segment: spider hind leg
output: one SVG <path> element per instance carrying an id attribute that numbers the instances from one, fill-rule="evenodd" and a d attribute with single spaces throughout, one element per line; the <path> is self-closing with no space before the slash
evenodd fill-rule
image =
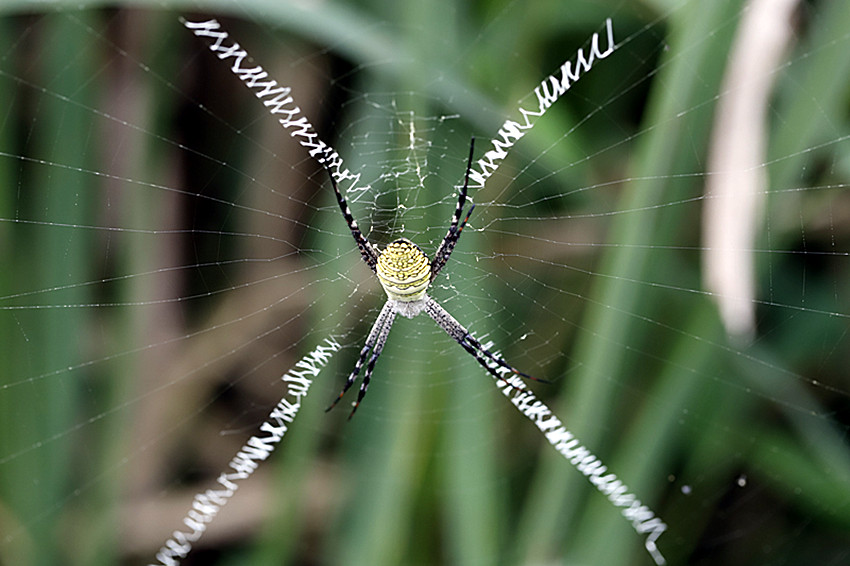
<path id="1" fill-rule="evenodd" d="M 324 411 L 327 412 L 333 409 L 339 402 L 345 394 L 353 385 L 371 348 L 367 341 L 367 344 L 362 348 L 357 362 L 353 370 L 349 376 L 343 388 L 337 397 Z"/>
<path id="2" fill-rule="evenodd" d="M 522 391 L 525 390 L 517 386 L 497 371 L 494 365 L 503 368 L 520 377 L 542 382 L 547 382 L 541 379 L 535 378 L 513 367 L 500 357 L 486 349 L 483 345 L 470 334 L 466 328 L 432 298 L 428 297 L 425 307 L 427 313 L 445 332 L 477 360 L 476 361 L 492 375 L 512 388 Z"/>
<path id="3" fill-rule="evenodd" d="M 352 418 L 367 391 L 375 364 L 383 348 L 396 315 L 393 302 L 388 300 L 384 305 L 373 326 L 361 351 L 358 359 L 342 390 L 332 404 L 327 408 L 326 412 L 334 408 L 339 402 L 348 390 L 352 387 L 371 350 L 372 354 L 369 359 L 357 399 L 353 404 L 353 408 L 348 418 Z"/>

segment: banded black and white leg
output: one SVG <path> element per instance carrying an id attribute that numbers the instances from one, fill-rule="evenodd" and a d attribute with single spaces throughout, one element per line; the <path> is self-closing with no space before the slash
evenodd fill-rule
<path id="1" fill-rule="evenodd" d="M 537 381 L 542 381 L 516 369 L 500 357 L 491 352 L 469 333 L 467 329 L 431 297 L 427 297 L 425 311 L 437 324 L 441 328 L 470 354 L 492 375 L 502 381 L 506 381 L 505 377 L 495 370 L 491 364 L 501 367 L 518 376 Z"/>
<path id="2" fill-rule="evenodd" d="M 475 207 L 474 204 L 470 207 L 462 223 L 459 224 L 466 203 L 468 187 L 469 177 L 471 170 L 474 148 L 474 136 L 471 140 L 466 171 L 463 184 L 459 194 L 458 201 L 447 233 L 437 251 L 431 264 L 431 280 L 432 282 L 446 264 L 464 229 Z"/>
<path id="3" fill-rule="evenodd" d="M 358 394 L 357 399 L 348 418 L 353 417 L 368 388 L 373 370 L 378 357 L 381 353 L 397 313 L 392 300 L 386 301 L 375 322 L 360 353 L 359 357 L 352 372 L 348 377 L 345 386 L 331 405 L 327 408 L 326 412 L 334 408 L 354 383 L 371 351 L 372 355 L 369 359 Z"/>

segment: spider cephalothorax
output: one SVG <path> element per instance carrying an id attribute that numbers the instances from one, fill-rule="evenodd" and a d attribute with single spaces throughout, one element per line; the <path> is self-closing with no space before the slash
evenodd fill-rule
<path id="1" fill-rule="evenodd" d="M 469 176 L 471 168 L 474 146 L 474 139 L 471 144 L 465 177 L 449 229 L 431 262 L 416 244 L 405 238 L 396 239 L 382 251 L 378 251 L 362 234 L 334 177 L 328 170 L 339 206 L 364 260 L 377 276 L 388 297 L 371 330 L 353 370 L 340 394 L 327 410 L 332 409 L 352 386 L 368 357 L 368 362 L 360 389 L 349 418 L 355 413 L 367 390 L 374 366 L 382 350 L 396 315 L 412 318 L 424 310 L 431 318 L 496 378 L 505 379 L 494 369 L 494 365 L 526 378 L 535 379 L 515 369 L 502 359 L 483 347 L 467 330 L 433 299 L 427 295 L 428 287 L 447 262 L 475 206 L 470 207 L 462 221 L 463 212 L 466 202 Z"/>

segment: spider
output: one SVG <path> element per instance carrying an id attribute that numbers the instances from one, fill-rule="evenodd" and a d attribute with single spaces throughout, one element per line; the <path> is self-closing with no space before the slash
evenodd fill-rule
<path id="1" fill-rule="evenodd" d="M 501 358 L 488 350 L 477 340 L 450 314 L 432 298 L 427 295 L 428 288 L 447 262 L 475 206 L 471 205 L 464 218 L 460 221 L 466 202 L 469 177 L 473 158 L 474 137 L 471 141 L 465 177 L 448 231 L 437 251 L 433 260 L 429 262 L 425 253 L 413 242 L 405 238 L 396 239 L 382 251 L 376 249 L 361 232 L 335 179 L 327 167 L 338 204 L 364 261 L 377 276 L 388 298 L 369 333 L 358 359 L 342 390 L 326 411 L 333 409 L 354 383 L 368 357 L 368 362 L 356 401 L 348 418 L 352 418 L 367 391 L 375 364 L 381 353 L 396 315 L 412 318 L 424 311 L 453 339 L 477 360 L 487 371 L 500 380 L 506 379 L 490 366 L 490 362 L 524 378 L 541 381 L 514 368 Z"/>

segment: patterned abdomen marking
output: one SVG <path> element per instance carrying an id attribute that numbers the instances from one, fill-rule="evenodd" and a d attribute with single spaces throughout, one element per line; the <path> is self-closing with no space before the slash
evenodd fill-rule
<path id="1" fill-rule="evenodd" d="M 380 254 L 377 261 L 376 272 L 380 282 L 388 296 L 392 300 L 403 302 L 413 302 L 422 300 L 430 283 L 431 271 L 430 263 L 427 257 L 418 246 L 409 240 L 402 238 L 391 243 Z"/>

